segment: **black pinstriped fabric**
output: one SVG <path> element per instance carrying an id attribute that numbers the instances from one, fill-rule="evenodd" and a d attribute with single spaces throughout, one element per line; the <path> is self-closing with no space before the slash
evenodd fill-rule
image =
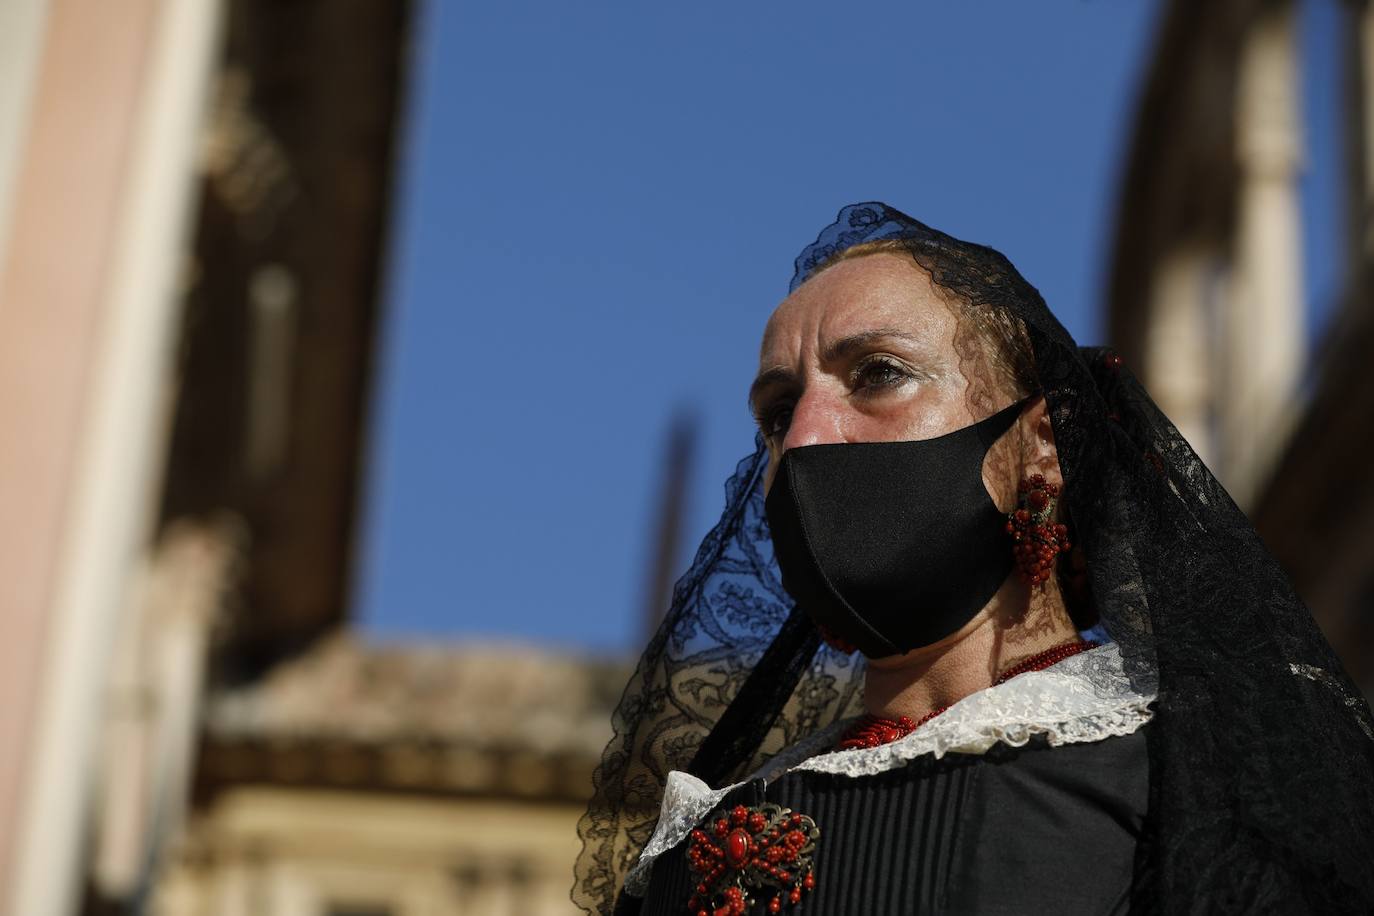
<path id="1" fill-rule="evenodd" d="M 796 770 L 769 784 L 757 779 L 734 789 L 716 810 L 771 801 L 811 816 L 822 829 L 814 859 L 816 890 L 782 911 L 795 916 L 870 914 L 1081 914 L 1124 913 L 1148 795 L 1147 725 L 1132 735 L 1052 748 L 1039 740 L 1017 750 L 1000 744 L 987 754 L 919 758 L 903 768 L 872 776 L 854 777 Z M 693 884 L 682 843 L 657 860 L 640 915 L 684 914 Z M 625 899 L 619 912 L 635 912 L 631 899 Z M 762 899 L 752 912 L 765 913 Z"/>

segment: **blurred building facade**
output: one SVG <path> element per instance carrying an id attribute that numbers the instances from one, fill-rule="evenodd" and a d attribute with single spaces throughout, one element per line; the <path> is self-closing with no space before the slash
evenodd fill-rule
<path id="1" fill-rule="evenodd" d="M 160 879 L 150 912 L 161 914 L 301 914 L 307 916 L 424 916 L 569 913 L 570 864 L 580 848 L 575 825 L 585 806 L 589 775 L 609 736 L 609 710 L 629 674 L 621 664 L 595 664 L 534 650 L 472 645 L 368 646 L 337 633 L 261 678 L 211 696 L 198 760 L 192 819 Z"/>
<path id="2" fill-rule="evenodd" d="M 0 416 L 13 433 L 0 459 L 6 637 L 0 655 L 0 914 L 155 913 L 171 916 L 397 916 L 567 913 L 578 818 L 626 671 L 619 663 L 598 664 L 502 647 L 361 645 L 346 634 L 395 153 L 403 120 L 413 8 L 394 0 L 135 0 L 119 4 L 18 0 L 0 8 Z"/>
<path id="3" fill-rule="evenodd" d="M 1315 347 L 1306 340 L 1299 185 L 1307 140 L 1300 103 L 1300 7 L 1298 0 L 1225 0 L 1203 4 L 1177 0 L 1164 6 L 1152 59 L 1142 81 L 1133 137 L 1123 175 L 1107 298 L 1111 341 L 1257 526 L 1266 543 L 1288 571 L 1345 665 L 1368 695 L 1374 696 L 1374 488 L 1362 466 L 1373 439 L 1374 385 L 1362 368 L 1374 339 L 1371 276 L 1371 132 L 1374 128 L 1374 14 L 1365 0 L 1341 2 L 1342 61 L 1313 63 L 1343 66 L 1347 162 L 1344 189 L 1349 212 L 1345 291 L 1324 337 Z"/>
<path id="4" fill-rule="evenodd" d="M 1374 483 L 1366 469 L 1365 457 L 1374 449 L 1374 381 L 1368 370 L 1370 353 L 1374 351 L 1374 9 L 1367 1 L 1343 4 L 1343 67 L 1346 171 L 1342 194 L 1346 205 L 1345 278 L 1335 313 L 1316 350 L 1293 429 L 1251 511 L 1268 545 L 1288 569 L 1337 653 L 1366 696 L 1374 700 L 1374 507 Z"/>
<path id="5" fill-rule="evenodd" d="M 1108 291 L 1110 340 L 1146 383 L 1156 401 L 1241 504 L 1249 505 L 1287 438 L 1306 353 L 1299 188 L 1305 139 L 1300 108 L 1299 3 L 1282 0 L 1226 0 L 1210 4 L 1169 3 L 1159 23 L 1153 56 L 1142 79 L 1132 142 L 1123 173 Z"/>

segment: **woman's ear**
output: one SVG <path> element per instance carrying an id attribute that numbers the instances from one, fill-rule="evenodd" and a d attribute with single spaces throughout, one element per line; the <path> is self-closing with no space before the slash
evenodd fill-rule
<path id="1" fill-rule="evenodd" d="M 1025 438 L 1025 465 L 1027 475 L 1038 473 L 1048 482 L 1062 487 L 1063 475 L 1059 463 L 1053 428 L 1044 395 L 1036 395 L 1027 408 L 1023 417 L 1028 434 Z"/>

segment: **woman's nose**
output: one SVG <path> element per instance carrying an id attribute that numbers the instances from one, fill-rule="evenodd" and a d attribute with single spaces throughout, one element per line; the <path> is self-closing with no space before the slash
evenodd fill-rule
<path id="1" fill-rule="evenodd" d="M 806 392 L 794 405 L 786 434 L 783 440 L 783 451 L 795 446 L 834 443 L 844 441 L 843 404 L 821 392 Z"/>

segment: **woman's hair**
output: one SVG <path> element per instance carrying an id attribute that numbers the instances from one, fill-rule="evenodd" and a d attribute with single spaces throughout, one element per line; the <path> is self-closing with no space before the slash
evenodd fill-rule
<path id="1" fill-rule="evenodd" d="M 960 319 L 956 336 L 956 347 L 965 357 L 970 356 L 968 342 L 975 341 L 997 376 L 996 380 L 1017 398 L 1036 392 L 1038 387 L 1032 345 L 1024 323 L 1007 309 L 972 301 L 948 290 L 932 278 L 932 286 L 940 297 L 954 309 Z M 813 277 L 836 263 L 878 253 L 913 254 L 911 244 L 905 239 L 889 239 L 862 243 L 840 250 L 821 263 L 812 273 Z M 917 266 L 926 269 L 917 260 Z"/>

